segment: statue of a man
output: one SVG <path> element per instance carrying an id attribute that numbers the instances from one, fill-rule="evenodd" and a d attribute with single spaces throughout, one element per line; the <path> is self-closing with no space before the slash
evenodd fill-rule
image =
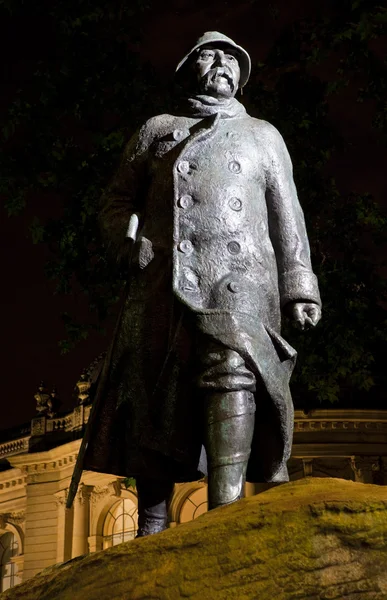
<path id="1" fill-rule="evenodd" d="M 157 532 L 166 528 L 168 501 L 175 482 L 192 481 L 207 475 L 209 509 L 234 502 L 243 496 L 244 481 L 281 483 L 288 481 L 287 462 L 290 455 L 293 425 L 293 407 L 288 386 L 297 353 L 280 335 L 281 310 L 303 328 L 316 325 L 322 315 L 317 280 L 313 273 L 303 213 L 297 197 L 289 154 L 280 133 L 269 123 L 249 116 L 234 96 L 250 77 L 250 58 L 246 51 L 225 35 L 207 31 L 176 68 L 188 88 L 179 114 L 162 114 L 149 119 L 127 144 L 117 173 L 103 195 L 99 221 L 109 251 L 125 265 L 131 259 L 129 288 L 109 357 L 103 371 L 98 404 L 82 468 L 136 478 L 139 500 L 139 537 Z M 128 224 L 134 213 L 139 222 L 133 254 L 129 252 Z"/>

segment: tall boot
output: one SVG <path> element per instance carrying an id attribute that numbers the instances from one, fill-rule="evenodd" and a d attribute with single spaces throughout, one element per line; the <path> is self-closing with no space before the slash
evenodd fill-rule
<path id="1" fill-rule="evenodd" d="M 232 503 L 243 497 L 247 466 L 250 453 L 254 430 L 255 414 L 255 402 L 253 394 L 245 390 L 240 391 L 209 394 L 206 400 L 206 437 L 205 444 L 208 462 L 208 500 L 209 510 L 224 505 Z"/>
<path id="2" fill-rule="evenodd" d="M 174 483 L 170 481 L 162 481 L 140 477 L 136 478 L 136 486 L 138 494 L 138 527 L 137 538 L 142 537 L 163 531 L 167 528 L 169 502 L 173 491 Z"/>

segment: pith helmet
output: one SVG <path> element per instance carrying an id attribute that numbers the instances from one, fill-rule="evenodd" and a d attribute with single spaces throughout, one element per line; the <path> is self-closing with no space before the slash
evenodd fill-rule
<path id="1" fill-rule="evenodd" d="M 176 72 L 182 67 L 195 50 L 202 46 L 214 43 L 219 43 L 235 48 L 238 52 L 238 59 L 240 70 L 240 78 L 239 87 L 241 88 L 245 86 L 249 78 L 251 69 L 251 62 L 249 54 L 240 46 L 235 43 L 231 38 L 219 32 L 213 31 L 205 33 L 199 38 L 194 46 L 177 65 Z"/>

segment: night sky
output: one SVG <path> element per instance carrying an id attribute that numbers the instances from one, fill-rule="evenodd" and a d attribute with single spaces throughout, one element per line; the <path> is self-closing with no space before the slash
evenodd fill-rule
<path id="1" fill-rule="evenodd" d="M 2 324 L 1 391 L 2 399 L 0 430 L 24 423 L 35 415 L 34 394 L 42 378 L 50 389 L 56 384 L 62 403 L 61 410 L 71 409 L 75 404 L 73 389 L 82 371 L 107 345 L 108 339 L 95 335 L 67 355 L 60 356 L 58 341 L 66 335 L 59 316 L 63 311 L 83 313 L 87 310 L 83 297 L 54 295 L 54 285 L 44 277 L 43 268 L 49 252 L 43 245 L 33 245 L 29 238 L 28 227 L 32 217 L 38 214 L 44 217 L 55 216 L 56 206 L 42 196 L 19 217 L 8 218 L 1 208 L 1 236 L 2 281 L 1 306 Z M 264 61 L 274 42 L 285 28 L 316 10 L 329 11 L 329 3 L 291 0 L 278 0 L 272 3 L 175 0 L 151 2 L 152 10 L 146 13 L 147 21 L 142 24 L 145 32 L 144 42 L 137 48 L 142 60 L 151 62 L 161 77 L 171 79 L 176 65 L 188 48 L 204 31 L 217 30 L 230 36 L 250 53 L 253 64 Z M 331 102 L 330 118 L 351 145 L 349 152 L 333 156 L 329 167 L 341 191 L 371 192 L 382 205 L 386 196 L 386 148 L 380 145 L 376 131 L 371 128 L 372 106 L 367 102 L 360 104 L 355 102 L 356 91 L 362 78 L 359 73 L 359 81 L 354 81 Z M 38 59 L 55 50 L 55 38 L 42 19 L 32 22 L 28 17 L 3 18 L 0 23 L 0 40 L 3 60 L 0 108 L 4 114 L 16 91 L 27 80 Z M 328 79 L 335 65 L 325 64 L 319 71 L 319 77 Z M 272 19 L 273 5 L 278 9 L 278 19 Z M 381 45 L 375 52 L 383 52 Z"/>

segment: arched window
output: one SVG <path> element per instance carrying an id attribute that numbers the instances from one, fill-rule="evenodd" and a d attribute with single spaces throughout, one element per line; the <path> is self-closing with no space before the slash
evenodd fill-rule
<path id="1" fill-rule="evenodd" d="M 138 525 L 138 516 L 137 507 L 134 501 L 128 498 L 125 498 L 114 504 L 110 509 L 105 519 L 104 528 L 104 549 L 121 543 L 133 539 L 137 533 Z"/>
<path id="2" fill-rule="evenodd" d="M 13 533 L 9 531 L 0 536 L 0 593 L 11 588 L 20 583 L 19 578 L 17 575 L 17 566 L 11 561 L 12 557 L 17 556 L 19 553 L 18 543 Z"/>
<path id="3" fill-rule="evenodd" d="M 180 523 L 187 522 L 193 520 L 197 518 L 208 511 L 207 490 L 207 486 L 196 489 L 190 494 L 185 500 L 181 508 L 180 513 Z"/>

